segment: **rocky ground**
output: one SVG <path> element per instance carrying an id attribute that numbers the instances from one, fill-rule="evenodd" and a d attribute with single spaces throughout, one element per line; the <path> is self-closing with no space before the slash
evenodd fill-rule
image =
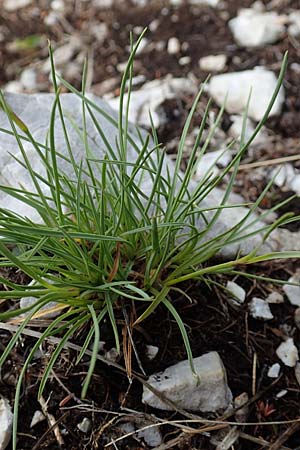
<path id="1" fill-rule="evenodd" d="M 145 26 L 150 27 L 142 43 L 135 62 L 133 104 L 129 114 L 133 121 L 147 128 L 149 121 L 147 112 L 150 105 L 159 137 L 170 155 L 175 155 L 181 129 L 198 86 L 211 74 L 205 93 L 198 107 L 194 122 L 195 129 L 210 95 L 214 101 L 210 119 L 212 124 L 225 96 L 229 92 L 227 107 L 219 127 L 208 149 L 205 163 L 211 165 L 233 138 L 239 141 L 241 126 L 241 114 L 247 102 L 250 85 L 253 89 L 247 126 L 248 134 L 261 118 L 277 78 L 285 51 L 289 51 L 288 67 L 282 91 L 266 125 L 243 159 L 234 189 L 248 201 L 255 200 L 277 169 L 283 167 L 260 207 L 268 208 L 292 194 L 300 195 L 300 93 L 300 6 L 298 0 L 251 1 L 185 0 L 146 1 L 140 0 L 52 0 L 0 0 L 0 86 L 7 92 L 50 92 L 51 87 L 47 40 L 51 40 L 58 71 L 68 81 L 79 88 L 84 58 L 88 60 L 87 86 L 89 91 L 105 98 L 112 106 L 116 105 L 122 73 L 129 54 L 129 32 L 137 38 Z M 171 319 L 159 310 L 135 334 L 135 342 L 146 377 L 134 377 L 131 383 L 122 369 L 125 361 L 117 357 L 118 368 L 99 363 L 87 402 L 80 401 L 80 386 L 87 365 L 74 366 L 76 355 L 74 348 L 66 348 L 47 389 L 48 405 L 36 402 L 37 384 L 41 369 L 52 349 L 52 343 L 29 369 L 23 390 L 20 413 L 19 449 L 113 449 L 231 449 L 240 450 L 268 448 L 274 450 L 300 448 L 299 428 L 300 372 L 298 353 L 300 342 L 300 289 L 275 286 L 271 283 L 250 282 L 241 277 L 234 280 L 220 280 L 236 298 L 217 290 L 212 292 L 202 286 L 188 285 L 184 287 L 193 301 L 190 305 L 179 295 L 174 301 L 188 329 L 194 355 L 198 357 L 208 352 L 218 352 L 222 362 L 211 353 L 211 362 L 205 362 L 201 370 L 207 370 L 211 363 L 217 377 L 214 385 L 208 372 L 209 397 L 219 386 L 221 403 L 196 412 L 188 401 L 196 395 L 192 379 L 192 393 L 185 389 L 183 401 L 171 396 L 181 388 L 172 384 L 173 372 L 165 374 L 170 381 L 164 392 L 180 406 L 177 413 L 170 411 L 160 398 L 162 409 L 157 409 L 158 401 L 144 392 L 142 404 L 142 382 L 153 374 L 186 359 L 179 332 Z M 17 347 L 1 374 L 0 393 L 12 403 L 16 379 L 34 338 L 27 335 Z M 252 269 L 256 274 L 299 282 L 299 261 L 286 264 L 268 264 Z M 102 355 L 115 361 L 110 330 L 104 332 L 105 344 Z M 0 405 L 0 424 L 10 420 L 9 405 L 4 399 Z M 288 210 L 299 214 L 300 202 L 298 196 L 280 212 Z M 219 167 L 226 166 L 236 151 L 234 147 L 217 162 Z M 4 350 L 11 333 L 1 330 L 0 348 Z M 235 408 L 247 404 L 234 413 L 230 407 L 230 387 Z M 191 148 L 196 137 L 192 130 L 189 137 Z M 188 381 L 190 372 L 186 370 L 181 377 Z M 134 368 L 139 374 L 142 368 L 134 361 Z M 161 387 L 156 379 L 150 379 L 154 387 Z M 20 278 L 23 274 L 9 273 L 9 277 Z M 32 425 L 33 416 L 43 419 Z M 297 231 L 300 225 L 293 223 L 291 230 Z M 81 339 L 79 335 L 73 343 L 80 345 Z M 217 421 L 231 421 L 230 426 Z M 204 173 L 201 165 L 198 176 Z M 243 12 L 240 8 L 252 8 Z"/>

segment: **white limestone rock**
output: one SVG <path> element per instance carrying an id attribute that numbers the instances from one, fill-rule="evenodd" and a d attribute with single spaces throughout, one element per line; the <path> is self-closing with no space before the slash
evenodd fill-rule
<path id="1" fill-rule="evenodd" d="M 14 12 L 26 7 L 32 4 L 33 2 L 33 0 L 4 0 L 3 5 L 3 9 L 8 12 Z"/>
<path id="2" fill-rule="evenodd" d="M 252 70 L 222 74 L 213 76 L 208 85 L 208 89 L 209 93 L 219 106 L 222 106 L 226 100 L 225 110 L 231 114 L 238 114 L 243 113 L 247 105 L 250 92 L 251 92 L 251 97 L 248 112 L 248 116 L 257 122 L 262 119 L 276 87 L 277 80 L 274 73 L 262 67 L 258 67 Z M 270 112 L 270 116 L 279 115 L 282 105 L 284 101 L 284 92 L 282 87 Z"/>
<path id="3" fill-rule="evenodd" d="M 188 361 L 183 361 L 175 365 L 168 367 L 165 371 L 151 375 L 148 381 L 150 385 L 176 404 L 180 408 L 194 411 L 211 412 L 226 409 L 232 400 L 232 395 L 227 383 L 226 371 L 220 358 L 217 352 L 211 352 L 194 359 L 194 364 L 195 370 L 200 379 L 200 383 L 192 372 Z M 174 410 L 171 406 L 165 403 L 153 393 L 144 386 L 142 402 L 153 407 L 164 410 Z"/>
<path id="4" fill-rule="evenodd" d="M 229 164 L 232 158 L 232 154 L 227 150 L 221 149 L 214 151 L 210 152 L 206 152 L 201 158 L 197 165 L 194 177 L 195 180 L 199 180 L 204 177 L 206 177 L 209 172 L 214 176 L 218 175 L 220 171 L 218 166 L 225 167 Z"/>
<path id="5" fill-rule="evenodd" d="M 287 163 L 277 167 L 273 168 L 268 174 L 268 178 L 270 179 L 274 178 L 274 184 L 282 188 L 286 188 L 292 190 L 297 194 L 300 195 L 300 173 L 296 170 L 292 164 Z"/>
<path id="6" fill-rule="evenodd" d="M 199 66 L 201 70 L 209 72 L 220 72 L 224 70 L 226 66 L 227 58 L 228 57 L 224 54 L 221 54 L 217 55 L 211 55 L 200 58 L 199 62 Z"/>
<path id="7" fill-rule="evenodd" d="M 271 311 L 268 303 L 263 299 L 257 297 L 253 297 L 249 305 L 250 311 L 250 315 L 254 318 L 256 319 L 269 320 L 273 319 L 274 317 Z"/>
<path id="8" fill-rule="evenodd" d="M 270 367 L 268 371 L 267 376 L 271 378 L 277 378 L 279 376 L 280 370 L 280 365 L 279 363 L 275 363 Z"/>
<path id="9" fill-rule="evenodd" d="M 11 438 L 13 419 L 13 414 L 11 410 L 11 407 L 8 400 L 4 397 L 0 397 L 0 450 L 5 450 L 5 449 L 9 443 Z"/>
<path id="10" fill-rule="evenodd" d="M 156 346 L 151 345 L 147 345 L 146 348 L 146 355 L 149 361 L 150 359 L 150 361 L 154 360 L 157 355 L 159 351 L 159 348 Z"/>
<path id="11" fill-rule="evenodd" d="M 38 424 L 39 423 L 45 420 L 46 418 L 42 411 L 38 410 L 35 411 L 30 424 L 30 428 L 32 428 Z"/>
<path id="12" fill-rule="evenodd" d="M 282 294 L 276 291 L 273 291 L 267 296 L 266 301 L 271 304 L 279 304 L 284 302 L 284 298 Z"/>
<path id="13" fill-rule="evenodd" d="M 179 53 L 181 48 L 181 45 L 179 39 L 175 37 L 171 37 L 168 41 L 167 48 L 167 50 L 170 55 L 175 55 Z"/>
<path id="14" fill-rule="evenodd" d="M 298 350 L 294 343 L 293 338 L 288 338 L 286 341 L 281 343 L 277 349 L 276 352 L 277 355 L 284 364 L 289 367 L 295 367 L 295 366 L 298 360 L 299 362 L 299 357 Z"/>
<path id="15" fill-rule="evenodd" d="M 86 434 L 91 430 L 92 426 L 91 420 L 88 418 L 86 417 L 85 416 L 81 422 L 77 424 L 77 428 L 83 433 Z"/>
<path id="16" fill-rule="evenodd" d="M 229 21 L 229 27 L 237 44 L 242 47 L 258 47 L 274 43 L 282 37 L 285 31 L 286 16 L 280 16 L 274 12 L 260 12 L 250 8 L 248 9 L 241 9 L 238 14 L 239 15 Z"/>
<path id="17" fill-rule="evenodd" d="M 49 319 L 57 317 L 61 312 L 61 310 L 56 308 L 58 304 L 55 302 L 50 302 L 45 305 L 39 309 L 39 311 L 35 314 L 39 315 L 42 314 L 41 318 L 45 319 Z M 20 303 L 19 305 L 21 309 L 26 308 L 32 306 L 34 306 L 37 301 L 37 297 L 23 297 L 20 299 Z M 37 284 L 36 280 L 32 280 L 29 284 L 28 286 L 33 286 Z M 52 283 L 52 281 L 45 278 L 47 282 Z"/>
<path id="18" fill-rule="evenodd" d="M 246 297 L 246 293 L 244 289 L 236 283 L 232 281 L 228 281 L 226 286 L 227 292 L 228 290 L 231 295 L 232 293 L 232 297 L 227 300 L 233 305 L 231 306 L 242 306 L 244 302 Z"/>
<path id="19" fill-rule="evenodd" d="M 209 6 L 213 8 L 215 8 L 219 5 L 220 1 L 221 0 L 188 0 L 188 2 L 190 5 L 199 6 Z"/>
<path id="20" fill-rule="evenodd" d="M 295 366 L 295 376 L 297 381 L 300 387 L 300 364 L 298 361 Z"/>
<path id="21" fill-rule="evenodd" d="M 147 428 L 145 428 L 137 432 L 137 436 L 139 439 L 143 439 L 147 445 L 147 446 L 152 447 L 157 447 L 161 445 L 163 441 L 163 439 L 159 426 L 150 426 Z"/>
<path id="22" fill-rule="evenodd" d="M 294 313 L 294 320 L 295 324 L 299 331 L 300 329 L 300 309 L 299 307 L 297 308 L 296 309 Z"/>
<path id="23" fill-rule="evenodd" d="M 30 130 L 35 140 L 44 144 L 49 128 L 50 116 L 55 96 L 51 94 L 36 94 L 32 95 L 20 94 L 6 94 L 6 99 L 13 110 L 26 124 Z M 17 187 L 21 185 L 30 191 L 36 191 L 27 171 L 14 158 L 23 159 L 14 137 L 0 131 L 0 184 L 11 187 Z M 117 119 L 117 115 L 104 100 L 89 93 L 88 98 L 94 102 L 99 109 L 94 111 L 95 116 L 110 146 L 115 148 L 118 137 L 118 129 L 105 117 L 106 113 Z M 220 234 L 230 229 L 248 214 L 248 208 L 237 207 L 223 208 L 223 212 L 213 226 L 205 236 L 205 240 L 211 239 Z M 261 249 L 263 253 L 282 248 L 286 250 L 299 248 L 300 239 L 297 234 L 283 229 L 279 231 L 274 231 L 266 243 Z M 41 223 L 42 219 L 36 211 L 19 200 L 15 199 L 5 192 L 0 192 L 0 206 L 13 211 L 24 217 L 28 217 L 32 221 Z M 82 106 L 80 98 L 72 94 L 61 94 L 60 98 L 64 112 L 80 129 L 82 126 Z M 250 252 L 261 243 L 261 235 L 252 235 L 251 237 L 225 247 L 219 253 L 225 258 L 235 257 L 238 253 L 242 255 Z M 105 145 L 91 119 L 87 116 L 87 128 L 88 144 L 97 158 L 103 159 L 105 152 Z M 85 168 L 85 152 L 83 142 L 68 119 L 66 125 L 71 147 L 75 161 L 79 164 L 82 160 Z M 149 103 L 149 96 L 156 106 L 160 100 L 157 96 L 161 93 L 160 79 L 158 84 L 152 86 L 153 90 L 151 94 L 141 90 L 136 92 L 136 97 L 139 107 L 134 109 L 133 119 L 137 118 L 136 113 L 144 112 L 148 116 L 148 110 L 149 104 L 143 108 L 145 97 Z M 202 200 L 201 207 L 211 209 L 205 214 L 208 221 L 214 214 L 213 208 L 218 208 L 225 192 L 217 187 Z M 184 88 L 191 92 L 198 89 L 187 79 L 173 79 L 167 86 L 163 83 L 166 95 L 177 96 Z M 23 146 L 34 170 L 42 176 L 47 177 L 45 168 L 37 156 L 36 151 L 29 142 L 23 141 Z M 55 139 L 56 145 L 63 157 L 69 157 L 63 131 L 57 111 L 55 131 Z M 71 179 L 75 176 L 72 165 L 62 158 L 58 158 L 58 164 L 67 179 Z M 145 173 L 140 188 L 145 195 L 149 195 L 152 189 L 152 179 Z M 168 167 L 171 177 L 174 172 L 174 163 L 167 155 L 162 168 L 162 176 L 166 177 Z M 140 148 L 135 148 L 129 142 L 127 158 L 129 162 L 135 162 Z M 4 112 L 0 109 L 0 123 L 3 128 L 10 130 L 10 124 Z M 240 204 L 244 201 L 239 195 L 232 193 L 228 200 L 229 205 Z M 129 124 L 129 132 L 133 142 L 140 142 L 134 125 Z M 197 227 L 202 230 L 205 225 L 204 219 L 200 215 L 197 219 Z M 257 221 L 250 230 L 258 229 L 265 225 L 262 221 Z M 244 225 L 248 232 L 247 224 L 258 216 L 252 213 Z M 190 184 L 190 192 L 197 188 L 197 182 L 192 180 Z M 41 185 L 44 194 L 49 196 L 49 190 L 45 185 Z M 139 98 L 145 96 L 141 103 Z"/>
<path id="24" fill-rule="evenodd" d="M 300 307 L 300 273 L 297 273 L 288 279 L 289 284 L 290 283 L 294 283 L 298 285 L 298 286 L 286 284 L 282 287 L 288 299 L 292 305 Z"/>
<path id="25" fill-rule="evenodd" d="M 300 10 L 294 10 L 289 14 L 288 19 L 290 24 L 288 28 L 288 34 L 294 37 L 294 38 L 298 38 L 300 35 Z"/>
<path id="26" fill-rule="evenodd" d="M 231 115 L 230 118 L 232 124 L 228 130 L 228 135 L 234 139 L 240 141 L 243 128 L 244 119 L 242 115 Z M 244 142 L 246 142 L 250 139 L 254 132 L 255 128 L 253 122 L 247 117 L 244 136 Z M 266 141 L 267 137 L 266 133 L 263 128 L 257 135 L 253 141 L 252 145 L 260 144 Z"/>
<path id="27" fill-rule="evenodd" d="M 37 85 L 37 73 L 34 69 L 28 68 L 22 71 L 20 78 L 20 81 L 24 88 L 28 90 L 32 90 L 36 89 Z"/>

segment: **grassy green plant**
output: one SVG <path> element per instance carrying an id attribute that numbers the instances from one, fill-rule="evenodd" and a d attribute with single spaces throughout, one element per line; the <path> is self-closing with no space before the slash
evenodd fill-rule
<path id="1" fill-rule="evenodd" d="M 0 185 L 4 192 L 32 207 L 42 219 L 37 223 L 3 208 L 0 209 L 0 267 L 17 267 L 35 281 L 29 286 L 19 285 L 2 277 L 0 281 L 9 289 L 1 292 L 1 299 L 16 300 L 16 307 L 0 315 L 1 320 L 12 320 L 25 313 L 19 320 L 19 329 L 0 358 L 0 367 L 4 363 L 20 335 L 33 318 L 44 315 L 43 306 L 55 301 L 61 313 L 44 331 L 32 349 L 23 366 L 16 389 L 13 448 L 16 449 L 16 428 L 18 417 L 18 406 L 23 377 L 37 348 L 49 336 L 59 335 L 63 338 L 51 356 L 40 383 L 39 396 L 43 393 L 49 375 L 66 342 L 88 322 L 91 326 L 77 361 L 81 360 L 88 346 L 93 342 L 93 351 L 87 375 L 82 387 L 82 397 L 86 396 L 95 365 L 102 322 L 106 317 L 110 321 L 118 351 L 121 347 L 116 315 L 125 305 L 134 303 L 140 314 L 136 319 L 135 325 L 145 319 L 162 303 L 179 325 L 190 363 L 193 370 L 192 354 L 185 326 L 172 300 L 173 293 L 179 289 L 183 281 L 194 280 L 212 283 L 212 275 L 237 273 L 242 266 L 280 258 L 294 258 L 300 256 L 297 252 L 261 254 L 259 246 L 246 256 L 237 255 L 233 260 L 216 263 L 210 262 L 224 247 L 236 244 L 256 234 L 261 234 L 261 246 L 276 226 L 297 219 L 287 215 L 271 225 L 262 225 L 254 231 L 252 227 L 260 223 L 258 218 L 252 214 L 258 207 L 266 191 L 250 206 L 248 214 L 232 228 L 212 237 L 211 231 L 225 208 L 239 208 L 227 204 L 241 158 L 265 122 L 281 86 L 287 61 L 285 56 L 276 90 L 265 115 L 248 141 L 241 140 L 240 148 L 233 160 L 219 176 L 213 176 L 209 171 L 192 192 L 188 187 L 208 144 L 200 145 L 209 110 L 208 103 L 185 173 L 180 172 L 186 138 L 203 89 L 197 95 L 183 130 L 173 174 L 165 164 L 165 154 L 159 144 L 154 128 L 151 137 L 138 131 L 135 135 L 129 132 L 128 107 L 124 99 L 126 88 L 130 96 L 133 60 L 142 35 L 132 50 L 122 81 L 120 93 L 120 106 L 118 118 L 111 117 L 85 94 L 85 69 L 83 73 L 82 91 L 78 91 L 62 79 L 63 84 L 82 100 L 82 132 L 77 128 L 85 149 L 84 163 L 76 163 L 68 135 L 65 116 L 63 111 L 50 48 L 55 96 L 46 144 L 37 142 L 26 125 L 12 112 L 1 93 L 1 104 L 10 121 L 11 130 L 0 130 L 14 135 L 22 155 L 19 163 L 28 170 L 34 188 L 32 192 Z M 100 158 L 93 153 L 88 143 L 86 124 L 89 115 L 105 145 L 105 156 Z M 229 182 L 218 207 L 209 209 L 202 206 L 202 202 L 213 189 L 225 179 L 229 175 Z M 96 111 L 118 129 L 118 139 L 114 148 L 110 145 L 95 115 Z M 34 171 L 24 149 L 23 142 L 30 142 L 44 166 L 46 176 Z M 68 156 L 61 155 L 56 147 L 55 132 L 57 119 L 63 126 Z M 60 167 L 61 158 L 73 166 L 74 178 L 69 180 Z M 25 296 L 37 298 L 35 305 L 23 309 L 18 308 L 19 299 Z M 151 189 L 147 194 L 140 186 L 146 174 L 151 181 Z M 136 162 L 129 162 L 127 154 L 129 144 L 136 151 Z M 211 137 L 221 118 L 222 110 L 211 132 Z"/>

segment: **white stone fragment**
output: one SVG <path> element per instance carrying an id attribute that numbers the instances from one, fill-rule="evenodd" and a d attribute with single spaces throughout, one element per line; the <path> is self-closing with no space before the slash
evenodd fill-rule
<path id="1" fill-rule="evenodd" d="M 283 295 L 276 291 L 273 291 L 267 296 L 266 301 L 271 304 L 279 304 L 284 302 L 284 298 Z"/>
<path id="2" fill-rule="evenodd" d="M 249 398 L 247 392 L 243 392 L 234 399 L 234 408 L 239 408 L 235 413 L 235 418 L 237 422 L 246 422 L 249 414 L 249 405 L 247 405 Z"/>
<path id="3" fill-rule="evenodd" d="M 91 25 L 90 30 L 91 34 L 95 37 L 96 41 L 100 44 L 102 44 L 106 38 L 108 34 L 108 28 L 107 24 L 103 22 L 104 23 L 96 23 Z"/>
<path id="4" fill-rule="evenodd" d="M 294 283 L 298 286 L 286 284 L 282 287 L 288 299 L 292 305 L 300 307 L 300 274 L 296 273 L 291 277 L 288 280 L 289 283 Z"/>
<path id="5" fill-rule="evenodd" d="M 280 391 L 276 394 L 277 399 L 278 398 L 281 398 L 287 394 L 289 392 L 285 389 Z"/>
<path id="6" fill-rule="evenodd" d="M 154 80 L 144 84 L 138 91 L 131 92 L 129 111 L 129 120 L 134 123 L 151 128 L 151 123 L 149 115 L 149 111 L 151 112 L 153 121 L 155 128 L 166 122 L 166 118 L 161 106 L 165 100 L 174 98 L 183 94 L 194 94 L 198 91 L 196 85 L 186 78 L 177 78 L 167 77 L 163 79 Z M 108 100 L 108 102 L 113 109 L 118 110 L 119 106 L 119 97 Z M 127 94 L 124 97 L 124 102 L 127 103 Z"/>
<path id="7" fill-rule="evenodd" d="M 103 9 L 107 9 L 112 7 L 114 3 L 115 0 L 92 0 L 93 6 Z"/>
<path id="8" fill-rule="evenodd" d="M 216 8 L 220 2 L 220 0 L 188 0 L 188 2 L 190 5 L 199 6 L 209 6 L 213 8 Z"/>
<path id="9" fill-rule="evenodd" d="M 274 177 L 274 184 L 280 187 L 284 187 L 289 189 L 300 195 L 300 174 L 296 170 L 292 164 L 286 163 L 279 167 L 277 167 L 271 170 L 268 176 L 270 179 Z"/>
<path id="10" fill-rule="evenodd" d="M 227 383 L 226 371 L 220 358 L 217 352 L 211 352 L 194 359 L 194 364 L 195 370 L 201 381 L 192 373 L 190 365 L 187 360 L 169 367 L 164 371 L 150 376 L 148 382 L 152 387 L 156 389 L 180 408 L 196 411 L 211 412 L 226 408 L 232 400 L 232 395 Z M 165 403 L 153 393 L 144 386 L 142 402 L 158 409 L 169 410 L 173 410 L 173 407 Z"/>
<path id="11" fill-rule="evenodd" d="M 35 70 L 30 68 L 27 69 L 26 69 L 21 73 L 20 80 L 21 84 L 23 85 L 25 89 L 29 90 L 33 90 L 36 89 L 37 85 L 37 74 Z"/>
<path id="12" fill-rule="evenodd" d="M 209 93 L 219 106 L 222 106 L 226 100 L 225 108 L 228 113 L 233 114 L 244 113 L 251 92 L 251 97 L 248 112 L 248 116 L 257 122 L 262 119 L 265 113 L 274 92 L 276 86 L 277 80 L 274 73 L 262 67 L 258 67 L 252 70 L 216 75 L 212 77 L 208 85 L 208 89 Z M 280 113 L 282 105 L 284 101 L 284 93 L 283 88 L 281 88 L 269 115 L 272 116 Z"/>
<path id="13" fill-rule="evenodd" d="M 300 364 L 298 361 L 295 366 L 295 376 L 297 381 L 300 387 Z"/>
<path id="14" fill-rule="evenodd" d="M 51 9 L 55 11 L 62 12 L 66 11 L 65 10 L 65 2 L 62 0 L 52 0 L 51 5 Z"/>
<path id="15" fill-rule="evenodd" d="M 218 55 L 211 55 L 200 58 L 199 62 L 199 66 L 201 70 L 209 72 L 219 72 L 223 71 L 226 65 L 227 60 L 227 56 L 224 54 L 220 54 Z"/>
<path id="16" fill-rule="evenodd" d="M 277 349 L 276 352 L 277 355 L 284 364 L 289 367 L 294 367 L 299 359 L 298 350 L 294 343 L 293 338 L 288 338 L 286 341 L 281 343 Z"/>
<path id="17" fill-rule="evenodd" d="M 191 57 L 189 56 L 184 56 L 180 58 L 179 57 L 178 63 L 182 66 L 189 64 L 191 61 Z"/>
<path id="18" fill-rule="evenodd" d="M 57 310 L 48 312 L 46 311 L 56 308 L 58 304 L 56 302 L 52 301 L 51 301 L 39 309 L 39 311 L 35 314 L 39 314 L 42 313 L 42 318 L 45 319 L 49 319 L 54 318 L 61 314 L 61 309 Z M 20 307 L 21 309 L 26 308 L 30 306 L 32 306 L 37 302 L 37 298 L 32 296 L 30 297 L 22 297 L 20 300 Z M 36 285 L 36 281 L 32 280 L 29 284 L 28 286 L 32 286 Z M 46 279 L 45 277 L 45 281 L 52 283 L 52 280 Z"/>
<path id="19" fill-rule="evenodd" d="M 294 313 L 294 321 L 296 326 L 300 331 L 300 309 L 299 307 L 297 308 L 296 309 Z"/>
<path id="20" fill-rule="evenodd" d="M 4 0 L 3 5 L 4 10 L 5 10 L 8 12 L 14 12 L 25 7 L 29 6 L 33 1 L 34 0 Z"/>
<path id="21" fill-rule="evenodd" d="M 234 18 L 229 21 L 229 27 L 237 44 L 243 47 L 258 47 L 274 43 L 284 34 L 286 18 L 285 16 L 280 16 L 274 12 L 259 12 L 253 9 L 241 9 L 237 17 Z"/>
<path id="22" fill-rule="evenodd" d="M 85 417 L 84 417 L 82 421 L 78 424 L 77 423 L 77 428 L 83 433 L 85 434 L 89 432 L 91 430 L 92 424 L 89 418 Z"/>
<path id="23" fill-rule="evenodd" d="M 143 429 L 143 430 L 137 432 L 137 437 L 144 440 L 148 447 L 157 447 L 161 445 L 163 441 L 162 435 L 158 426 L 155 427 L 151 426 L 151 427 Z"/>
<path id="24" fill-rule="evenodd" d="M 271 378 L 277 378 L 279 376 L 280 370 L 280 365 L 279 363 L 275 363 L 270 367 L 268 371 L 267 376 Z"/>
<path id="25" fill-rule="evenodd" d="M 288 28 L 288 34 L 296 38 L 300 36 L 300 10 L 295 10 L 289 14 L 288 19 L 290 24 Z"/>
<path id="26" fill-rule="evenodd" d="M 149 361 L 154 360 L 157 355 L 159 351 L 159 348 L 156 346 L 151 345 L 147 345 L 146 348 L 146 355 Z"/>
<path id="27" fill-rule="evenodd" d="M 70 39 L 69 42 L 55 49 L 53 53 L 53 57 L 57 68 L 62 66 L 70 62 L 76 52 L 80 50 L 82 44 L 81 39 L 77 36 L 73 35 Z M 51 69 L 51 62 L 49 57 L 43 64 L 41 69 L 43 73 L 50 73 Z"/>
<path id="28" fill-rule="evenodd" d="M 235 304 L 232 306 L 241 306 L 244 302 L 246 297 L 246 293 L 244 289 L 236 283 L 232 281 L 228 281 L 226 287 L 226 288 L 230 293 L 234 297 L 230 300 Z"/>
<path id="29" fill-rule="evenodd" d="M 44 21 L 44 23 L 45 25 L 50 27 L 54 26 L 59 23 L 59 14 L 57 12 L 51 11 L 45 16 Z"/>
<path id="30" fill-rule="evenodd" d="M 140 42 L 139 46 L 136 52 L 136 55 L 139 55 L 143 53 L 149 45 L 149 40 L 145 37 L 143 37 Z M 129 49 L 130 50 L 131 50 L 130 46 Z"/>
<path id="31" fill-rule="evenodd" d="M 230 118 L 232 124 L 228 130 L 228 135 L 238 141 L 240 141 L 241 136 L 243 128 L 243 124 L 244 118 L 240 115 L 231 115 Z M 249 140 L 253 134 L 255 129 L 253 122 L 247 117 L 244 135 L 244 141 Z M 267 138 L 266 134 L 262 128 L 253 141 L 252 144 L 259 144 L 265 141 Z"/>
<path id="32" fill-rule="evenodd" d="M 10 93 L 19 93 L 23 92 L 23 86 L 21 82 L 16 80 L 15 80 L 8 82 L 4 87 L 4 91 Z"/>
<path id="33" fill-rule="evenodd" d="M 30 424 L 30 428 L 32 428 L 39 423 L 45 420 L 46 419 L 44 415 L 41 410 L 37 410 L 35 411 Z"/>
<path id="34" fill-rule="evenodd" d="M 168 41 L 167 48 L 168 53 L 171 55 L 175 55 L 179 53 L 180 51 L 181 45 L 179 39 L 175 37 L 171 37 Z"/>
<path id="35" fill-rule="evenodd" d="M 232 158 L 230 151 L 224 151 L 223 149 L 211 152 L 206 152 L 201 158 L 197 165 L 194 177 L 195 180 L 199 180 L 203 177 L 206 177 L 210 172 L 215 177 L 220 171 L 218 166 L 225 167 L 228 165 Z"/>
<path id="36" fill-rule="evenodd" d="M 11 437 L 13 420 L 13 416 L 9 402 L 6 398 L 2 397 L 0 399 L 0 450 L 4 450 L 7 446 L 10 441 Z"/>
<path id="37" fill-rule="evenodd" d="M 105 354 L 105 358 L 110 361 L 115 362 L 118 360 L 120 355 L 119 354 L 116 348 L 113 347 L 108 351 Z"/>
<path id="38" fill-rule="evenodd" d="M 249 305 L 250 311 L 251 316 L 256 319 L 270 320 L 274 318 L 273 314 L 271 312 L 269 305 L 265 300 L 260 298 L 254 297 L 251 301 Z"/>

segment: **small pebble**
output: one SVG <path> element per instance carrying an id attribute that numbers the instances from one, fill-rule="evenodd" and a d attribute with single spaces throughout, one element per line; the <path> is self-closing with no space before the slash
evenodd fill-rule
<path id="1" fill-rule="evenodd" d="M 203 57 L 199 60 L 199 63 L 200 69 L 205 71 L 212 72 L 221 72 L 225 68 L 227 60 L 227 56 L 223 54 L 219 54 L 221 55 L 211 55 Z"/>
<path id="2" fill-rule="evenodd" d="M 300 308 L 297 308 L 294 313 L 294 319 L 296 327 L 300 330 Z"/>
<path id="3" fill-rule="evenodd" d="M 77 423 L 77 428 L 82 432 L 86 434 L 87 433 L 91 430 L 92 424 L 90 420 L 86 417 L 84 417 L 82 421 L 78 425 Z"/>
<path id="4" fill-rule="evenodd" d="M 274 291 L 268 295 L 266 299 L 267 302 L 273 304 L 279 304 L 284 302 L 284 298 L 283 295 L 276 291 Z"/>
<path id="5" fill-rule="evenodd" d="M 180 51 L 181 45 L 179 40 L 175 37 L 171 37 L 168 41 L 167 48 L 168 53 L 171 55 L 175 55 L 179 53 Z"/>
<path id="6" fill-rule="evenodd" d="M 295 366 L 295 376 L 297 381 L 300 387 L 300 364 L 298 361 Z"/>
<path id="7" fill-rule="evenodd" d="M 253 318 L 257 319 L 270 320 L 274 318 L 273 314 L 271 312 L 269 305 L 265 300 L 255 297 L 254 297 L 251 301 L 249 305 L 250 309 L 250 313 Z"/>
<path id="8" fill-rule="evenodd" d="M 276 394 L 277 399 L 278 398 L 281 398 L 286 395 L 288 391 L 286 390 L 282 390 Z"/>
<path id="9" fill-rule="evenodd" d="M 232 293 L 233 298 L 229 298 L 228 300 L 232 306 L 241 306 L 244 302 L 246 297 L 246 293 L 244 289 L 236 283 L 232 281 L 228 281 L 226 286 L 227 292 L 228 290 L 231 295 Z"/>
<path id="10" fill-rule="evenodd" d="M 13 416 L 9 402 L 6 398 L 2 397 L 0 397 L 0 449 L 3 450 L 5 449 L 10 441 L 11 437 L 12 430 Z"/>
<path id="11" fill-rule="evenodd" d="M 191 61 L 191 57 L 189 56 L 185 56 L 181 57 L 178 61 L 178 63 L 182 66 L 189 64 Z"/>
<path id="12" fill-rule="evenodd" d="M 235 418 L 237 422 L 246 422 L 249 414 L 249 406 L 242 406 L 244 405 L 249 401 L 249 397 L 247 393 L 245 391 L 234 399 L 234 406 L 235 408 L 239 407 L 241 408 L 237 410 L 235 414 Z"/>
<path id="13" fill-rule="evenodd" d="M 30 428 L 33 428 L 36 424 L 40 423 L 40 422 L 45 420 L 45 417 L 41 410 L 36 410 L 34 414 L 30 424 Z"/>
<path id="14" fill-rule="evenodd" d="M 277 378 L 279 376 L 280 370 L 280 365 L 279 363 L 275 363 L 269 368 L 268 373 L 267 372 L 268 377 L 273 378 Z"/>
<path id="15" fill-rule="evenodd" d="M 147 345 L 146 348 L 146 355 L 148 359 L 148 360 L 152 361 L 157 356 L 159 349 L 157 346 L 149 345 Z"/>
<path id="16" fill-rule="evenodd" d="M 277 349 L 276 352 L 277 355 L 284 364 L 289 367 L 295 367 L 296 364 L 299 359 L 298 350 L 294 343 L 293 338 L 288 338 L 286 341 L 281 343 Z"/>
<path id="17" fill-rule="evenodd" d="M 292 305 L 300 307 L 300 286 L 297 286 L 286 284 L 282 287 L 288 299 Z M 300 279 L 299 275 L 297 274 L 296 274 L 289 278 L 288 282 L 291 283 L 295 283 L 299 285 Z"/>

